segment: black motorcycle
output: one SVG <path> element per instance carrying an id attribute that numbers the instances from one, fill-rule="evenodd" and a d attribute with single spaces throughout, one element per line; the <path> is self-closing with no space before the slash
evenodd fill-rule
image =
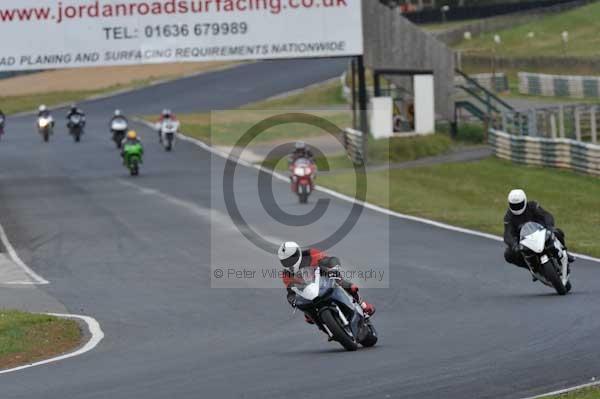
<path id="1" fill-rule="evenodd" d="M 80 114 L 73 114 L 68 117 L 68 121 L 67 125 L 70 134 L 73 138 L 75 142 L 80 142 L 82 136 L 84 131 L 85 121 L 85 117 Z"/>
<path id="2" fill-rule="evenodd" d="M 359 344 L 365 347 L 372 347 L 377 343 L 378 339 L 377 333 L 368 315 L 364 313 L 361 305 L 337 283 L 337 277 L 322 277 L 319 269 L 303 272 L 310 275 L 304 276 L 305 284 L 291 288 L 296 294 L 296 308 L 302 311 L 313 320 L 316 326 L 327 335 L 330 341 L 337 340 L 347 351 L 354 351 L 358 349 Z"/>
<path id="3" fill-rule="evenodd" d="M 111 122 L 110 127 L 112 135 L 112 140 L 114 141 L 117 148 L 120 149 L 123 141 L 126 135 L 128 128 L 128 122 L 126 118 L 122 117 L 115 117 Z"/>

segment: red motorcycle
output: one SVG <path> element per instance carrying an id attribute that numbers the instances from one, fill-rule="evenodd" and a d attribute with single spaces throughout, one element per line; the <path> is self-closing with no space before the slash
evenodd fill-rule
<path id="1" fill-rule="evenodd" d="M 305 158 L 297 158 L 290 166 L 290 170 L 292 174 L 291 179 L 292 181 L 291 190 L 298 195 L 300 203 L 307 203 L 309 196 L 314 189 L 314 181 L 317 169 L 314 162 Z"/>

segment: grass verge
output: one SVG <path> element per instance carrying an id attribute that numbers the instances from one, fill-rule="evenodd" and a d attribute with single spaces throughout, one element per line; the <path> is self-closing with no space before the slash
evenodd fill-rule
<path id="1" fill-rule="evenodd" d="M 596 239 L 600 234 L 600 185 L 597 178 L 577 174 L 573 172 L 518 165 L 496 159 L 482 161 L 447 164 L 401 170 L 367 173 L 368 201 L 402 213 L 418 216 L 476 230 L 502 235 L 503 229 L 502 218 L 506 209 L 506 196 L 511 188 L 520 187 L 526 190 L 530 198 L 537 200 L 555 216 L 558 225 L 565 230 L 570 248 L 574 251 L 600 257 L 600 242 Z M 349 195 L 355 195 L 355 173 L 340 173 L 333 176 L 320 175 L 318 183 Z"/>
<path id="2" fill-rule="evenodd" d="M 513 28 L 492 33 L 486 33 L 472 40 L 464 40 L 455 47 L 467 52 L 473 52 L 479 54 L 492 54 L 494 46 L 499 57 L 531 57 L 547 55 L 552 55 L 568 57 L 593 57 L 599 55 L 598 48 L 600 44 L 600 38 L 597 33 L 599 28 L 598 21 L 600 17 L 600 3 L 595 3 L 563 13 L 546 16 L 537 20 Z M 565 31 L 569 32 L 569 39 L 565 46 L 561 34 Z M 495 44 L 493 38 L 495 34 L 499 34 L 502 40 L 500 45 Z M 535 35 L 532 37 L 528 36 L 531 31 Z"/>
<path id="3" fill-rule="evenodd" d="M 128 84 L 121 84 L 115 85 L 101 89 L 93 90 L 69 91 L 54 92 L 37 94 L 13 96 L 0 97 L 0 108 L 4 113 L 8 115 L 20 112 L 35 110 L 40 104 L 44 104 L 50 107 L 66 103 L 77 102 L 83 101 L 93 96 L 111 93 L 121 90 L 141 88 L 150 84 L 155 80 L 148 79 L 146 80 L 137 80 Z"/>
<path id="4" fill-rule="evenodd" d="M 0 97 L 0 108 L 4 113 L 8 115 L 20 112 L 35 110 L 40 104 L 44 104 L 50 107 L 64 103 L 71 102 L 78 102 L 95 95 L 116 90 L 119 88 L 111 88 L 111 89 L 92 91 L 80 91 L 58 92 L 34 95 L 13 96 L 5 97 Z"/>
<path id="5" fill-rule="evenodd" d="M 248 105 L 237 110 L 227 111 L 218 111 L 211 113 L 199 113 L 178 115 L 182 124 L 181 130 L 190 136 L 215 145 L 233 145 L 241 136 L 245 132 L 257 123 L 269 117 L 280 114 L 286 111 L 308 111 L 312 114 L 322 117 L 341 127 L 349 126 L 351 122 L 351 112 L 342 107 L 347 104 L 342 94 L 341 84 L 337 81 L 308 89 L 288 96 L 278 97 Z M 323 130 L 304 124 L 287 124 L 269 129 L 255 139 L 254 143 L 314 136 L 325 134 Z M 153 121 L 156 117 L 146 116 L 146 120 Z"/>
<path id="6" fill-rule="evenodd" d="M 447 153 L 458 145 L 449 138 L 448 134 L 441 133 L 431 135 L 410 137 L 403 138 L 397 137 L 370 141 L 368 150 L 369 156 L 369 165 L 380 165 L 405 162 L 431 156 L 441 155 Z M 353 168 L 353 164 L 345 153 L 338 155 L 330 155 L 325 158 L 319 157 L 315 158 L 316 163 L 319 171 Z M 287 161 L 283 159 L 278 162 L 267 160 L 263 163 L 265 167 L 282 171 L 287 169 Z"/>
<path id="7" fill-rule="evenodd" d="M 63 319 L 47 315 L 34 314 L 12 310 L 1 310 L 0 315 L 0 369 L 5 369 L 49 358 L 72 350 L 79 346 L 82 338 L 82 334 L 76 321 Z"/>
<path id="8" fill-rule="evenodd" d="M 175 79 L 187 75 L 182 72 L 180 73 L 172 73 L 160 74 L 149 76 L 147 74 L 138 79 L 133 79 L 129 81 L 112 84 L 108 82 L 105 87 L 97 88 L 90 90 L 77 90 L 51 91 L 31 94 L 0 96 L 0 108 L 4 113 L 8 115 L 20 112 L 34 110 L 41 104 L 45 104 L 50 107 L 65 103 L 78 102 L 85 100 L 93 96 L 112 93 L 121 90 L 142 88 L 154 82 L 165 80 Z M 228 64 L 222 63 L 206 63 L 202 69 L 198 68 L 197 73 L 206 72 L 221 68 Z M 114 73 L 118 73 L 118 69 L 123 67 L 115 67 Z M 34 77 L 36 74 L 26 76 L 28 78 Z M 49 77 L 45 77 L 37 79 L 49 79 Z M 86 85 L 80 84 L 81 88 Z"/>

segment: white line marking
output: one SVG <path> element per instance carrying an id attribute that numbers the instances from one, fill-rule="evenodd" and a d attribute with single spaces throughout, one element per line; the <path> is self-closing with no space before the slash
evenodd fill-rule
<path id="1" fill-rule="evenodd" d="M 368 209 L 401 219 L 408 220 L 468 235 L 476 236 L 500 242 L 504 241 L 502 237 L 487 233 L 455 226 L 432 220 L 404 214 L 387 209 L 368 202 L 360 201 L 354 198 L 322 186 L 316 185 L 316 189 L 336 198 L 352 203 L 357 203 Z M 179 133 L 178 138 L 196 145 L 212 153 L 225 159 L 229 159 L 229 154 L 214 148 L 202 141 Z M 281 181 L 288 182 L 289 178 L 279 173 L 252 163 L 243 160 L 239 160 L 238 164 L 248 167 L 263 171 L 270 174 Z M 578 258 L 596 263 L 600 263 L 600 259 L 587 255 L 576 253 L 571 253 Z M 152 128 L 152 124 L 138 119 L 138 122 Z"/>
<path id="2" fill-rule="evenodd" d="M 547 398 L 547 397 L 560 395 L 572 392 L 578 390 L 592 387 L 599 386 L 600 385 L 600 381 L 596 381 L 594 382 L 588 383 L 577 386 L 556 391 L 536 396 L 525 398 L 522 399 L 536 399 Z"/>
<path id="3" fill-rule="evenodd" d="M 0 223 L 0 239 L 6 249 L 11 260 L 21 268 L 33 281 L 17 281 L 4 283 L 2 284 L 29 285 L 42 285 L 49 284 L 49 281 L 48 281 L 36 273 L 31 269 L 23 262 L 10 242 L 4 229 Z"/>
<path id="4" fill-rule="evenodd" d="M 125 186 L 136 190 L 145 195 L 153 195 L 166 202 L 182 208 L 207 221 L 214 227 L 213 221 L 217 223 L 224 229 L 229 232 L 238 232 L 241 227 L 234 227 L 229 216 L 213 208 L 213 209 L 202 207 L 194 203 L 177 198 L 158 190 L 144 187 L 135 183 L 124 180 L 119 180 L 119 183 Z M 262 233 L 254 227 L 254 230 L 264 238 L 269 240 L 276 245 L 284 240 L 283 239 Z"/>
<path id="5" fill-rule="evenodd" d="M 0 374 L 4 374 L 14 372 L 33 367 L 55 362 L 81 355 L 92 350 L 101 342 L 104 337 L 104 334 L 97 320 L 89 316 L 70 314 L 45 313 L 49 315 L 58 317 L 79 319 L 85 322 L 91 335 L 90 340 L 82 347 L 76 351 L 41 361 L 13 368 L 0 371 Z"/>

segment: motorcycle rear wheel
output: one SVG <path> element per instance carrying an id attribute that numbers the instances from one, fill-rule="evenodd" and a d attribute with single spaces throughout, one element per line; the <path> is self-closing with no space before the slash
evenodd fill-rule
<path id="1" fill-rule="evenodd" d="M 133 176 L 138 176 L 139 172 L 139 167 L 137 163 L 138 162 L 134 162 L 130 167 L 130 175 Z"/>
<path id="2" fill-rule="evenodd" d="M 556 261 L 551 257 L 550 261 L 542 265 L 543 272 L 545 276 L 555 289 L 559 295 L 566 295 L 568 291 L 563 284 L 559 274 L 557 271 L 558 269 L 556 265 Z"/>
<path id="3" fill-rule="evenodd" d="M 369 329 L 369 333 L 365 339 L 364 339 L 360 342 L 363 347 L 371 347 L 375 345 L 378 341 L 378 339 L 374 326 L 372 326 L 370 322 L 367 322 L 367 328 Z"/>
<path id="4" fill-rule="evenodd" d="M 320 315 L 320 317 L 323 322 L 327 327 L 332 334 L 335 340 L 341 344 L 347 351 L 355 351 L 358 349 L 358 345 L 353 338 L 349 336 L 345 330 L 341 325 L 336 317 L 331 310 L 323 310 Z"/>

